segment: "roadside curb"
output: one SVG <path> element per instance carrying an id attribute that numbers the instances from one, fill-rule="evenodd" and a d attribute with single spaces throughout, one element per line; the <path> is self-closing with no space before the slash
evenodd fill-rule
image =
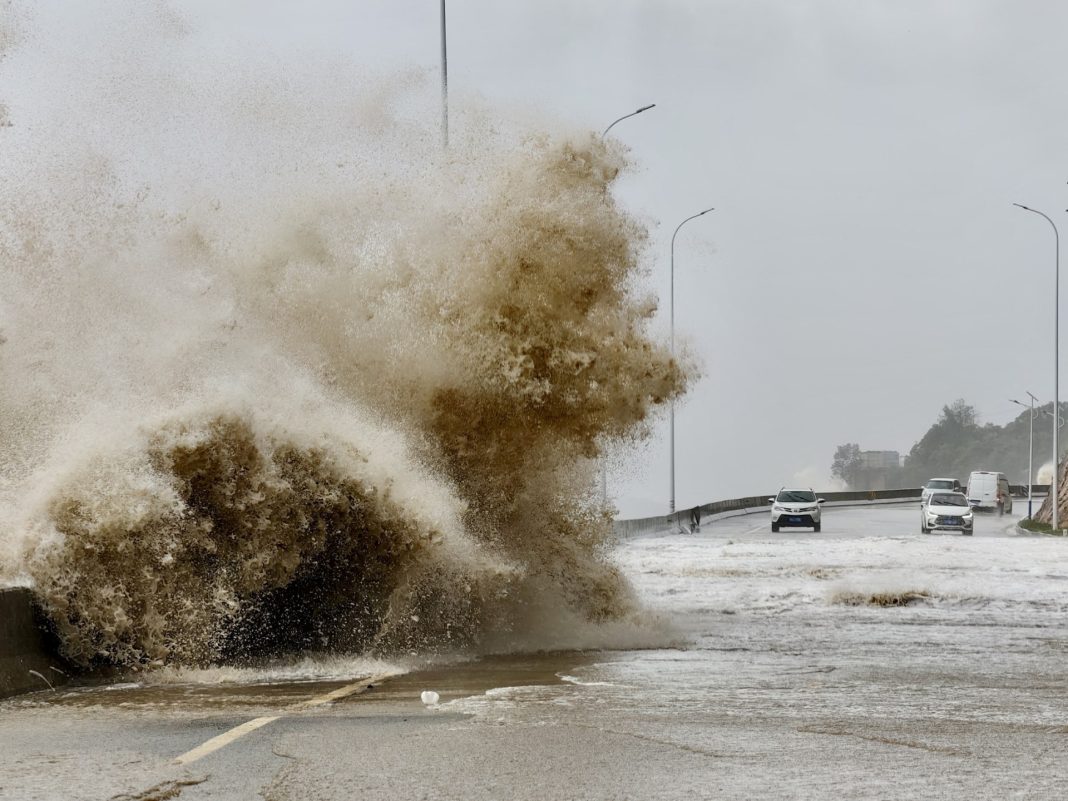
<path id="1" fill-rule="evenodd" d="M 1023 527 L 1017 522 L 1014 527 L 1016 534 L 1020 536 L 1031 536 L 1038 537 L 1042 536 L 1059 537 L 1063 537 L 1068 536 L 1068 530 L 1061 529 L 1059 533 L 1052 531 L 1041 531 L 1028 529 Z"/>

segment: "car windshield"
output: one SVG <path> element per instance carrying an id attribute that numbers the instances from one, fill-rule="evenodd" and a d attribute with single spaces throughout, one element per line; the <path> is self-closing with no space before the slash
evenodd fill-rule
<path id="1" fill-rule="evenodd" d="M 815 495 L 812 491 L 800 490 L 781 490 L 776 499 L 779 502 L 793 503 L 800 502 L 812 502 L 816 500 Z"/>
<path id="2" fill-rule="evenodd" d="M 950 480 L 929 480 L 925 486 L 929 489 L 952 489 L 954 481 Z"/>
<path id="3" fill-rule="evenodd" d="M 963 494 L 956 493 L 934 494 L 930 500 L 931 505 L 942 506 L 960 506 L 965 507 L 969 505 Z"/>

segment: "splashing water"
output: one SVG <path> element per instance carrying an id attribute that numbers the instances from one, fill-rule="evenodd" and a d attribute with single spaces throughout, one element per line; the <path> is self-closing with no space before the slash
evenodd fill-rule
<path id="1" fill-rule="evenodd" d="M 651 410 L 684 390 L 684 372 L 645 330 L 656 306 L 636 292 L 644 231 L 617 207 L 608 189 L 625 164 L 622 153 L 591 135 L 524 134 L 474 109 L 455 128 L 466 133 L 446 156 L 437 149 L 430 90 L 417 77 L 349 78 L 333 64 L 235 65 L 197 50 L 188 23 L 146 8 L 107 28 L 117 38 L 63 51 L 63 37 L 36 37 L 28 14 L 0 35 L 0 110 L 10 126 L 0 127 L 0 281 L 0 580 L 35 586 L 70 658 L 78 663 L 206 665 L 287 653 L 552 647 L 554 628 L 617 622 L 635 611 L 628 586 L 603 553 L 611 516 L 590 494 L 594 462 L 607 444 L 644 437 Z"/>

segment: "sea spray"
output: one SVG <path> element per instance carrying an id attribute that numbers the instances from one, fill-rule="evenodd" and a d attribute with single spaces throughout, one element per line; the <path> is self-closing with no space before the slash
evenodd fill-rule
<path id="1" fill-rule="evenodd" d="M 439 594 L 437 613 L 455 623 L 457 636 L 470 632 L 464 609 L 481 604 L 485 581 L 495 576 L 505 585 L 513 573 L 467 542 L 450 492 L 408 464 L 399 468 L 395 460 L 403 445 L 377 432 L 296 418 L 279 425 L 268 400 L 254 410 L 185 410 L 140 432 L 122 448 L 98 451 L 49 491 L 31 569 L 55 621 L 69 657 L 81 663 L 104 661 L 126 664 L 173 661 L 196 664 L 305 650 L 363 650 L 391 629 L 397 615 L 411 614 L 407 595 L 434 574 L 448 573 L 455 584 Z"/>
<path id="2" fill-rule="evenodd" d="M 524 133 L 480 110 L 463 118 L 448 155 L 437 147 L 428 87 L 404 78 L 345 77 L 311 60 L 234 71 L 194 44 L 195 25 L 141 8 L 64 69 L 55 46 L 15 49 L 0 66 L 10 127 L 0 129 L 3 230 L 0 234 L 0 507 L 2 578 L 34 584 L 71 660 L 81 663 L 206 665 L 288 653 L 552 647 L 554 627 L 613 626 L 635 611 L 629 587 L 604 553 L 611 515 L 591 492 L 595 463 L 607 444 L 643 437 L 652 411 L 684 390 L 684 371 L 646 331 L 656 306 L 637 290 L 645 232 L 616 205 L 609 188 L 626 164 L 622 152 L 589 133 Z"/>

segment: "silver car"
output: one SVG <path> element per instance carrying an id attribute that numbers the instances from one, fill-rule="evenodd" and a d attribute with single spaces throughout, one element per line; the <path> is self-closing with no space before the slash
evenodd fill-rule
<path id="1" fill-rule="evenodd" d="M 953 492 L 935 492 L 927 497 L 921 505 L 921 533 L 944 530 L 956 530 L 965 535 L 972 535 L 974 520 L 973 512 L 964 494 Z"/>
<path id="2" fill-rule="evenodd" d="M 923 486 L 921 494 L 921 503 L 926 501 L 929 496 L 936 492 L 959 492 L 963 493 L 964 489 L 957 479 L 949 478 L 932 478 Z"/>

